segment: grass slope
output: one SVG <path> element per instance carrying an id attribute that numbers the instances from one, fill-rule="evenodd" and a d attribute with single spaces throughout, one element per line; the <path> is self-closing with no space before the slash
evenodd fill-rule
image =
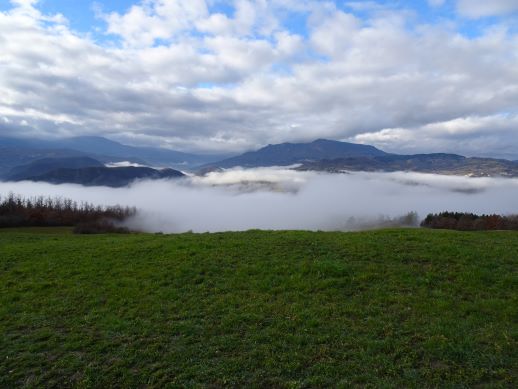
<path id="1" fill-rule="evenodd" d="M 41 229 L 0 231 L 0 387 L 67 386 L 101 387 L 118 386 L 190 386 L 310 387 L 363 385 L 392 387 L 455 386 L 489 385 L 511 387 L 517 385 L 517 288 L 518 232 L 469 233 L 421 230 L 389 230 L 359 233 L 251 232 L 218 234 L 73 236 L 66 231 Z"/>

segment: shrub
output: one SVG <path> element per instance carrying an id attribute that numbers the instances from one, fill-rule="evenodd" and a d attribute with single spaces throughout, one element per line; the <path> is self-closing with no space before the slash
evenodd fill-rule
<path id="1" fill-rule="evenodd" d="M 503 216 L 494 214 L 492 215 L 478 215 L 471 213 L 449 212 L 443 212 L 436 214 L 430 214 L 425 218 L 421 224 L 422 227 L 436 229 L 449 229 L 466 231 L 485 230 L 518 230 L 518 215 Z"/>
<path id="2" fill-rule="evenodd" d="M 120 234 L 122 233 L 126 234 L 131 232 L 127 227 L 118 226 L 112 222 L 107 220 L 101 220 L 99 221 L 94 221 L 90 222 L 80 223 L 73 228 L 73 233 L 78 234 L 95 234 L 116 233 Z"/>

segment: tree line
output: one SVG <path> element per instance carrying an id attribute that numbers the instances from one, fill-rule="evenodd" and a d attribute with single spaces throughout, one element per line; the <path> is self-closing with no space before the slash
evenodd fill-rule
<path id="1" fill-rule="evenodd" d="M 467 231 L 488 230 L 518 230 L 518 215 L 514 215 L 504 216 L 495 214 L 489 215 L 478 215 L 473 213 L 451 212 L 443 212 L 435 214 L 430 214 L 422 221 L 421 226 L 426 228 L 439 229 L 447 229 Z"/>
<path id="2" fill-rule="evenodd" d="M 126 219 L 136 214 L 137 210 L 133 207 L 111 206 L 96 206 L 87 202 L 79 202 L 59 197 L 46 197 L 42 196 L 32 197 L 24 197 L 11 193 L 6 196 L 0 196 L 0 228 L 17 227 L 75 227 L 75 232 L 82 233 L 107 232 L 125 232 L 126 229 L 116 226 Z"/>

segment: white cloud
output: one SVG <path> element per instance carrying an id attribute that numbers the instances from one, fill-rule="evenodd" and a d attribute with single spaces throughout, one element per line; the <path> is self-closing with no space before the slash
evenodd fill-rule
<path id="1" fill-rule="evenodd" d="M 439 7 L 444 5 L 445 4 L 445 0 L 428 0 L 428 4 L 433 7 Z"/>
<path id="2" fill-rule="evenodd" d="M 389 128 L 378 131 L 359 134 L 354 137 L 355 141 L 362 143 L 375 143 L 390 151 L 402 150 L 408 153 L 449 152 L 471 156 L 489 156 L 494 155 L 493 150 L 497 150 L 500 157 L 516 158 L 515 149 L 516 145 L 512 140 L 518 138 L 518 115 L 508 115 L 474 116 L 453 119 L 441 122 L 430 123 L 425 125 L 411 128 Z"/>
<path id="3" fill-rule="evenodd" d="M 518 12 L 518 0 L 458 0 L 457 9 L 460 14 L 466 17 L 475 19 L 483 17 L 494 16 L 509 14 L 514 12 Z"/>
<path id="4" fill-rule="evenodd" d="M 37 3 L 38 3 L 39 0 L 10 0 L 10 1 L 13 5 L 18 6 L 23 8 L 27 8 L 31 7 Z"/>
<path id="5" fill-rule="evenodd" d="M 0 135 L 61 136 L 95 133 L 137 143 L 160 144 L 185 150 L 240 151 L 276 142 L 310 140 L 321 137 L 368 142 L 396 151 L 400 150 L 477 152 L 476 147 L 486 154 L 518 156 L 518 139 L 515 128 L 518 103 L 518 36 L 501 25 L 494 25 L 476 38 L 467 38 L 458 32 L 453 22 L 434 25 L 411 25 L 416 21 L 405 11 L 387 11 L 364 18 L 339 10 L 330 2 L 282 0 L 238 0 L 234 12 L 224 16 L 212 11 L 211 2 L 178 0 L 172 1 L 146 0 L 120 14 L 108 14 L 109 31 L 120 36 L 123 44 L 102 43 L 73 31 L 62 16 L 43 15 L 31 1 L 0 13 L 0 40 L 2 47 L 0 58 Z M 285 22 L 295 11 L 308 15 L 307 37 L 292 31 Z M 450 123 L 449 128 L 466 128 L 453 134 L 437 123 Z M 478 128 L 472 122 L 482 122 Z"/>
<path id="6" fill-rule="evenodd" d="M 182 31 L 191 29 L 194 24 L 199 20 L 205 18 L 208 14 L 207 6 L 204 0 L 146 0 L 140 5 L 133 5 L 126 14 L 112 13 L 105 15 L 108 26 L 108 32 L 114 34 L 120 35 L 127 44 L 134 45 L 149 45 L 154 43 L 158 39 L 170 39 L 177 33 Z"/>
<path id="7" fill-rule="evenodd" d="M 313 45 L 321 53 L 331 56 L 331 57 L 340 56 L 348 52 L 348 48 L 350 43 L 358 32 L 361 23 L 353 15 L 338 11 L 333 16 L 322 21 L 321 25 L 314 29 L 311 37 Z"/>

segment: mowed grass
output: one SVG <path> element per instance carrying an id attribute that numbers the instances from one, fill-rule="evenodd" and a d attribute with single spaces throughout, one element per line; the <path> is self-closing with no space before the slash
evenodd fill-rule
<path id="1" fill-rule="evenodd" d="M 348 387 L 352 386 L 425 387 L 517 386 L 517 302 L 518 232 L 484 232 L 470 233 L 422 230 L 388 230 L 354 233 L 270 232 L 252 231 L 240 233 L 161 235 L 150 234 L 77 236 L 63 229 L 0 230 L 0 387 L 164 387 Z"/>

